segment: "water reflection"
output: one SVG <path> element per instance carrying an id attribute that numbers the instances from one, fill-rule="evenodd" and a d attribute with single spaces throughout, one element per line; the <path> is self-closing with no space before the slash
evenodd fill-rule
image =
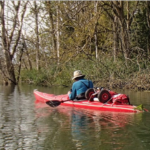
<path id="1" fill-rule="evenodd" d="M 0 149 L 10 150 L 19 149 L 34 149 L 33 146 L 33 141 L 35 141 L 37 137 L 38 137 L 37 132 L 35 132 L 33 124 L 36 122 L 34 122 L 33 109 L 33 105 L 31 104 L 30 97 L 24 96 L 24 94 L 20 92 L 20 88 L 17 86 L 4 86 L 0 87 L 0 135 Z"/>
<path id="2" fill-rule="evenodd" d="M 21 149 L 29 150 L 75 150 L 79 149 L 86 150 L 108 150 L 117 150 L 115 149 L 132 150 L 134 149 L 139 150 L 149 150 L 150 144 L 150 130 L 149 126 L 150 122 L 149 117 L 149 113 L 130 114 L 126 113 L 104 112 L 89 110 L 80 109 L 76 108 L 66 107 L 59 106 L 55 108 L 52 108 L 47 105 L 43 103 L 36 103 L 33 93 L 33 89 L 37 88 L 43 91 L 47 92 L 53 89 L 30 86 L 24 86 L 6 87 L 0 86 L 0 150 L 23 150 Z M 147 94 L 143 93 L 144 104 L 150 105 L 149 99 L 149 95 L 145 96 Z M 139 103 L 140 100 L 135 98 L 132 92 L 132 96 L 133 103 Z"/>
<path id="3" fill-rule="evenodd" d="M 40 111 L 37 112 L 37 116 L 42 118 L 45 117 L 49 123 L 50 124 L 49 129 L 55 124 L 55 129 L 52 128 L 52 130 L 56 130 L 58 134 L 55 134 L 55 138 L 54 143 L 60 138 L 58 135 L 66 134 L 70 132 L 72 134 L 67 136 L 61 136 L 63 137 L 59 140 L 63 141 L 65 139 L 66 139 L 65 143 L 69 146 L 68 147 L 72 147 L 72 149 L 82 149 L 89 150 L 93 149 L 96 150 L 102 148 L 102 149 L 107 147 L 111 149 L 116 149 L 116 147 L 120 147 L 119 149 L 123 148 L 124 144 L 128 144 L 126 138 L 131 135 L 127 135 L 124 137 L 121 136 L 126 133 L 125 132 L 125 128 L 127 128 L 130 124 L 130 126 L 134 126 L 134 121 L 136 117 L 141 118 L 137 120 L 140 122 L 141 121 L 142 115 L 138 114 L 128 113 L 106 112 L 104 112 L 80 109 L 60 106 L 56 108 L 51 108 L 46 106 L 48 105 L 36 103 L 36 109 Z M 66 146 L 59 143 L 57 146 L 54 144 L 50 143 L 45 147 L 50 147 L 50 145 L 54 149 L 62 147 L 65 149 L 67 148 L 68 149 Z M 53 131 L 49 131 L 48 130 L 49 134 L 48 138 L 54 136 L 52 132 Z M 43 108 L 44 109 L 45 109 L 47 113 L 42 113 Z M 119 141 L 115 142 L 117 138 Z M 116 139 L 113 141 L 112 143 L 112 139 Z M 45 128 L 48 129 L 48 126 Z M 57 120 L 59 117 L 59 121 Z M 48 141 L 48 139 L 45 140 Z M 124 142 L 121 141 L 124 140 Z"/>
<path id="4" fill-rule="evenodd" d="M 127 114 L 127 113 L 105 112 L 87 110 L 83 110 L 75 108 L 73 109 L 64 108 L 62 107 L 57 110 L 70 118 L 71 131 L 72 135 L 72 139 L 75 144 L 76 149 L 83 149 L 87 150 L 94 149 L 101 149 L 99 148 L 106 149 L 117 149 L 115 148 L 121 149 L 125 146 L 124 145 L 128 144 L 128 138 L 130 138 L 130 134 L 126 134 L 126 136 L 122 136 L 125 135 L 125 129 L 129 126 L 133 126 L 134 124 L 134 120 L 137 116 L 140 123 L 142 115 L 140 114 L 130 114 L 132 113 Z"/>

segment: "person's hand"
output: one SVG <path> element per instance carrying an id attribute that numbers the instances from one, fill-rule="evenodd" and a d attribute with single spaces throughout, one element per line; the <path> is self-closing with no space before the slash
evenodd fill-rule
<path id="1" fill-rule="evenodd" d="M 71 92 L 72 91 L 68 91 L 67 95 L 68 93 L 68 96 Z"/>

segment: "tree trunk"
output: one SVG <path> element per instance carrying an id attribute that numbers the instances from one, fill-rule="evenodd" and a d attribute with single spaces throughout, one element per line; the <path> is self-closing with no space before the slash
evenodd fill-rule
<path id="1" fill-rule="evenodd" d="M 97 18 L 94 19 L 96 19 L 95 26 L 95 35 L 94 33 L 95 41 L 95 56 L 97 60 L 98 57 L 98 44 L 97 31 Z M 94 2 L 95 14 L 96 17 L 97 13 L 97 2 L 98 1 Z"/>
<path id="2" fill-rule="evenodd" d="M 18 64 L 18 70 L 17 83 L 19 82 L 21 69 L 22 64 L 21 63 L 24 50 L 24 44 L 22 44 L 22 48 L 20 50 L 20 56 Z"/>
<path id="3" fill-rule="evenodd" d="M 24 35 L 22 35 L 24 48 L 25 50 L 26 56 L 27 54 L 27 58 L 29 65 L 29 69 L 32 70 L 32 65 L 28 51 L 28 48 L 25 40 Z"/>
<path id="4" fill-rule="evenodd" d="M 56 21 L 56 34 L 57 48 L 57 64 L 59 64 L 59 56 L 60 58 L 59 53 L 60 53 L 59 50 L 60 45 L 59 41 L 60 43 L 59 38 L 59 8 L 57 4 L 56 9 L 56 14 L 57 14 L 56 18 L 57 16 Z"/>
<path id="5" fill-rule="evenodd" d="M 114 10 L 114 12 L 116 16 L 117 17 L 118 17 L 120 23 L 121 29 L 120 36 L 122 48 L 125 61 L 126 66 L 127 66 L 128 52 L 127 44 L 128 42 L 127 34 L 126 29 L 127 28 L 126 23 L 126 19 L 124 15 L 124 1 L 118 1 L 120 2 L 116 1 L 113 1 L 114 5 L 113 4 L 114 8 L 113 6 Z"/>
<path id="6" fill-rule="evenodd" d="M 148 0 L 147 3 L 147 16 L 146 14 L 147 18 L 147 24 L 150 31 L 150 2 Z M 149 56 L 150 52 L 150 32 L 147 37 L 147 56 Z"/>
<path id="7" fill-rule="evenodd" d="M 47 1 L 46 4 L 48 10 L 51 27 L 51 29 L 53 44 L 53 53 L 55 57 L 57 57 L 56 53 L 57 47 L 56 37 L 55 32 L 56 34 L 54 24 L 53 14 L 52 10 L 51 1 Z"/>
<path id="8" fill-rule="evenodd" d="M 113 52 L 114 62 L 118 61 L 117 60 L 117 54 L 119 47 L 119 42 L 118 29 L 118 23 L 117 19 L 118 19 L 115 15 L 113 25 L 113 30 L 114 44 L 114 48 Z"/>
<path id="9" fill-rule="evenodd" d="M 11 58 L 9 47 L 10 49 L 9 44 L 9 42 L 6 34 L 5 21 L 4 16 L 4 12 L 5 2 L 0 1 L 1 9 L 1 22 L 2 26 L 1 24 L 2 38 L 2 45 L 5 58 L 4 62 L 5 64 L 3 65 L 6 65 L 2 67 L 5 69 L 3 69 L 5 76 L 8 80 L 5 82 L 9 82 L 12 83 L 16 85 L 17 84 L 16 81 L 14 67 L 12 63 L 12 56 Z"/>
<path id="10" fill-rule="evenodd" d="M 18 0 L 17 4 L 13 1 L 10 3 L 13 4 L 12 10 L 14 10 L 14 14 L 11 15 L 13 22 L 7 27 L 9 27 L 7 30 L 6 28 L 5 19 L 7 22 L 9 16 L 8 16 L 4 14 L 5 4 L 5 0 L 4 2 L 0 1 L 1 11 L 0 9 L 1 17 L 1 22 L 2 40 L 2 46 L 4 57 L 4 64 L 2 69 L 1 70 L 5 76 L 5 79 L 6 77 L 7 81 L 5 81 L 16 85 L 18 82 L 16 79 L 15 71 L 14 66 L 16 64 L 12 63 L 14 62 L 14 57 L 17 50 L 18 45 L 20 41 L 20 37 L 22 29 L 24 15 L 26 10 L 26 7 L 28 2 L 23 2 L 24 4 L 24 6 L 20 8 L 22 8 L 21 13 L 19 11 L 21 2 L 19 1 Z M 20 13 L 20 20 L 19 19 L 18 14 Z M 11 29 L 10 31 L 10 26 L 12 25 Z"/>
<path id="11" fill-rule="evenodd" d="M 40 52 L 39 47 L 39 28 L 38 24 L 39 26 L 38 19 L 38 15 L 39 11 L 38 13 L 38 7 L 36 3 L 36 1 L 34 1 L 35 11 L 35 27 L 36 41 L 36 47 L 35 45 L 36 49 L 36 69 L 39 70 L 40 68 L 40 57 L 39 50 Z"/>
<path id="12" fill-rule="evenodd" d="M 130 39 L 129 32 L 130 28 L 129 21 L 129 1 L 125 2 L 127 3 L 127 18 L 126 27 L 127 25 L 126 29 L 127 27 L 126 32 L 126 40 L 125 38 L 126 44 L 127 56 L 128 58 L 129 52 L 129 43 Z"/>

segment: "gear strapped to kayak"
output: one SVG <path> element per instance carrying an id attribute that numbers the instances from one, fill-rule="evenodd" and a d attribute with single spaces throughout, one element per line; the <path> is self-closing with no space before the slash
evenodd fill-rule
<path id="1" fill-rule="evenodd" d="M 86 99 L 90 100 L 88 101 L 92 101 L 95 99 L 93 98 L 98 98 L 98 100 L 102 103 L 110 103 L 115 104 L 113 103 L 120 104 L 130 104 L 129 97 L 127 95 L 123 94 L 119 94 L 115 92 L 108 90 L 107 90 L 103 88 L 96 88 L 94 89 L 89 89 L 87 90 L 85 95 L 86 97 Z"/>

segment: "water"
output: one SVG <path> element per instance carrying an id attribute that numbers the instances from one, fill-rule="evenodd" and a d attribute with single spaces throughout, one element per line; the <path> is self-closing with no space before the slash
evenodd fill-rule
<path id="1" fill-rule="evenodd" d="M 35 99 L 33 94 L 33 90 L 37 89 L 43 92 L 59 94 L 64 94 L 69 90 L 66 88 L 50 88 L 38 87 L 26 85 L 21 85 L 20 86 L 10 87 L 0 86 L 0 150 L 120 150 L 150 150 L 150 126 L 149 128 L 150 120 L 150 113 L 148 112 L 134 114 L 132 113 L 125 113 L 105 112 L 86 110 L 75 108 L 65 107 L 59 106 L 55 108 L 51 108 L 45 104 L 35 103 Z M 130 96 L 131 103 L 136 105 L 143 104 L 150 111 L 150 93 L 142 92 L 138 92 L 117 90 L 118 93 L 124 93 Z"/>

